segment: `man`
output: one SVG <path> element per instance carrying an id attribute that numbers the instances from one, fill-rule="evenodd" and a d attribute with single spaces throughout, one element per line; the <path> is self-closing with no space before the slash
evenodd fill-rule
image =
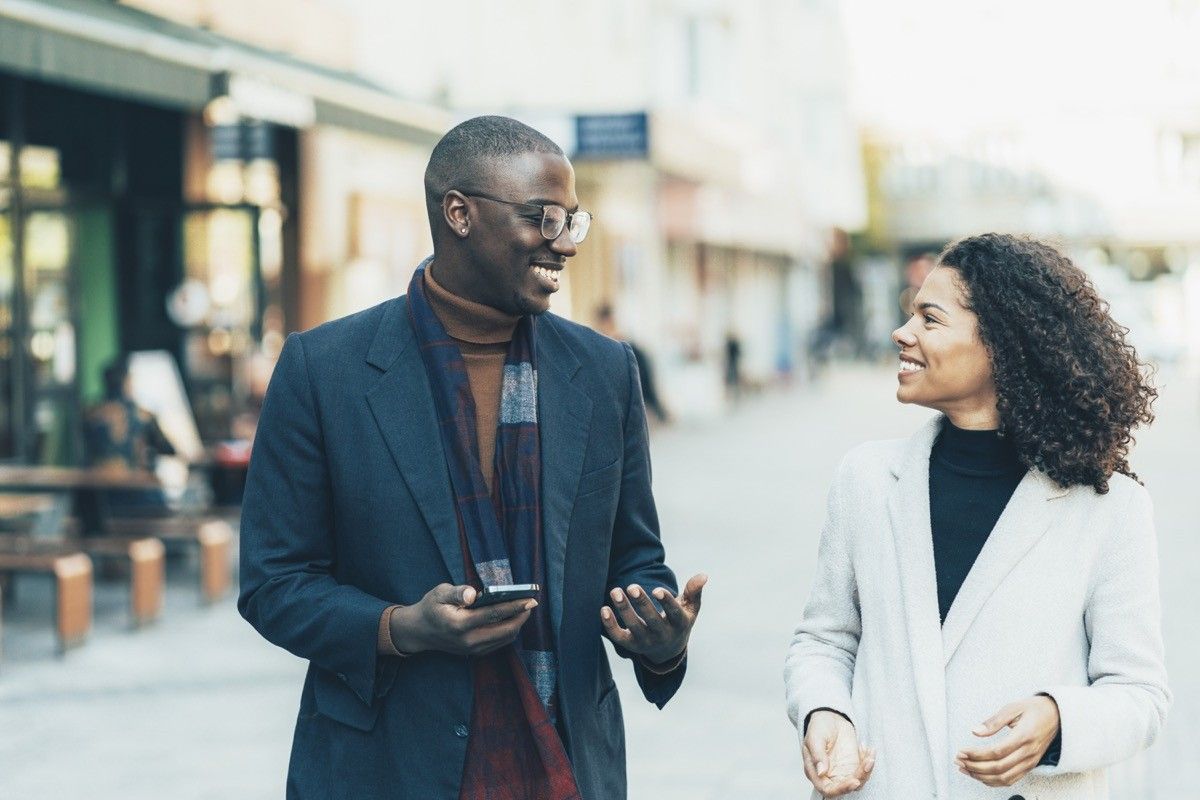
<path id="1" fill-rule="evenodd" d="M 267 639 L 309 661 L 287 781 L 289 798 L 398 798 L 402 800 L 618 800 L 626 796 L 622 715 L 601 641 L 602 631 L 632 661 L 644 696 L 662 707 L 684 678 L 687 641 L 699 609 L 705 576 L 694 576 L 678 599 L 674 574 L 666 567 L 650 485 L 645 419 L 634 358 L 627 347 L 546 312 L 564 266 L 588 231 L 591 216 L 577 208 L 572 167 L 556 145 L 526 125 L 501 117 L 479 117 L 456 126 L 435 147 L 424 178 L 435 253 L 417 269 L 407 295 L 288 339 L 265 400 L 246 488 L 242 527 L 242 613 Z M 477 607 L 484 585 L 539 583 L 537 597 Z"/>

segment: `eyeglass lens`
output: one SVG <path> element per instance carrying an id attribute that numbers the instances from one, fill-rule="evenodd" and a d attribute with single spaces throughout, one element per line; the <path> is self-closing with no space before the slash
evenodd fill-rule
<path id="1" fill-rule="evenodd" d="M 565 209 L 559 206 L 553 205 L 543 206 L 543 216 L 541 230 L 543 237 L 552 241 L 560 235 L 566 222 L 567 215 Z"/>
<path id="2" fill-rule="evenodd" d="M 569 228 L 568 232 L 573 242 L 577 244 L 583 241 L 587 234 L 590 227 L 591 216 L 588 212 L 578 211 L 569 215 L 562 207 L 554 205 L 544 206 L 544 211 L 541 229 L 542 235 L 548 240 L 556 240 L 568 222 L 569 216 Z"/>
<path id="3" fill-rule="evenodd" d="M 585 211 L 577 211 L 572 217 L 570 221 L 570 230 L 569 232 L 573 242 L 577 244 L 582 242 L 588 234 L 592 219 L 591 214 Z"/>

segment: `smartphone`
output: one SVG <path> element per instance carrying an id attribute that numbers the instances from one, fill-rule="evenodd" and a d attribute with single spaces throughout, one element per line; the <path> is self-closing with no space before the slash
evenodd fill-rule
<path id="1" fill-rule="evenodd" d="M 485 587 L 478 595 L 474 603 L 470 608 L 479 608 L 499 603 L 522 599 L 535 598 L 539 592 L 540 588 L 538 584 L 515 584 L 513 585 L 500 585 Z"/>

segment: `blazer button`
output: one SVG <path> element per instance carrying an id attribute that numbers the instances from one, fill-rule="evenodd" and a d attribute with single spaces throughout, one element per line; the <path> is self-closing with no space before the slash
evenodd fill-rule
<path id="1" fill-rule="evenodd" d="M 455 735 L 460 738 L 467 738 L 469 734 L 468 727 L 465 725 L 460 724 L 455 726 L 453 730 Z"/>
<path id="2" fill-rule="evenodd" d="M 336 676 L 337 679 L 343 682 L 346 682 L 347 680 L 346 676 L 342 673 L 337 673 Z"/>

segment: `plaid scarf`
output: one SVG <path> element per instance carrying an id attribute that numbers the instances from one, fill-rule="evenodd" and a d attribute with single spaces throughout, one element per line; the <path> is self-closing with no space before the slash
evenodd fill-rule
<path id="1" fill-rule="evenodd" d="M 494 464 L 496 480 L 490 497 L 481 471 L 476 426 L 475 405 L 464 360 L 459 349 L 433 311 L 424 292 L 424 275 L 428 260 L 417 269 L 410 283 L 408 308 L 433 393 L 449 469 L 460 533 L 468 546 L 470 562 L 482 586 L 535 582 L 542 587 L 538 603 L 514 644 L 527 674 L 552 723 L 556 719 L 557 669 L 545 584 L 540 498 L 540 448 L 537 415 L 537 377 L 534 346 L 536 329 L 534 317 L 525 315 L 519 321 L 505 358 Z"/>

